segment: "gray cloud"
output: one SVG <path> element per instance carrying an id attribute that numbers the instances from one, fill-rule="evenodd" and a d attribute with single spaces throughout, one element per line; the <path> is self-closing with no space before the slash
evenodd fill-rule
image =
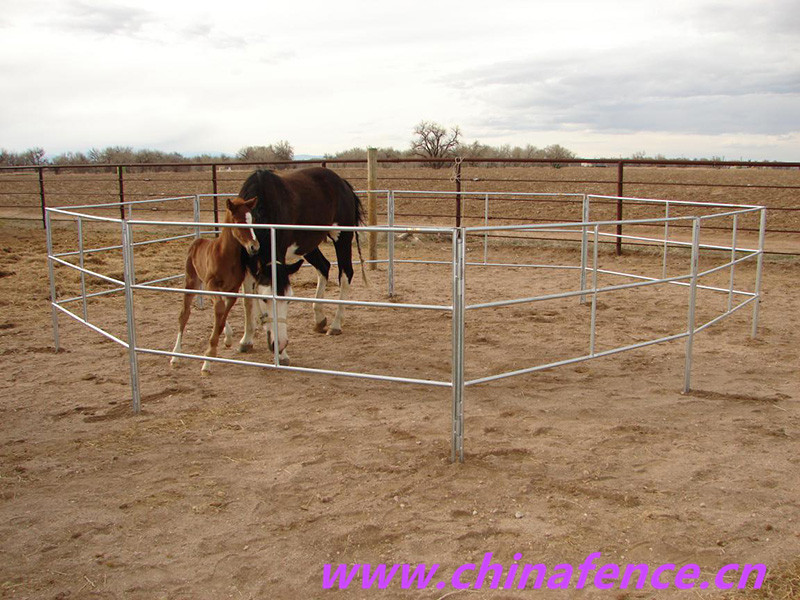
<path id="1" fill-rule="evenodd" d="M 53 21 L 53 25 L 59 29 L 76 32 L 87 32 L 102 35 L 122 35 L 133 36 L 141 32 L 145 26 L 155 21 L 155 16 L 143 9 L 133 6 L 117 6 L 104 2 L 93 2 L 86 0 L 72 0 L 66 5 L 64 14 Z"/>
<path id="2" fill-rule="evenodd" d="M 467 96 L 476 97 L 484 102 L 488 115 L 481 124 L 488 127 L 505 125 L 512 131 L 580 128 L 608 132 L 650 131 L 709 134 L 730 133 L 777 134 L 800 130 L 800 63 L 789 56 L 785 62 L 766 62 L 757 54 L 728 50 L 725 54 L 675 49 L 654 51 L 623 50 L 569 58 L 520 61 L 501 63 L 466 72 L 448 82 Z"/>
<path id="3" fill-rule="evenodd" d="M 757 3 L 747 2 L 738 4 L 729 1 L 703 4 L 696 5 L 687 17 L 687 21 L 707 32 L 732 32 L 743 33 L 757 31 L 764 33 L 787 35 L 795 37 L 800 29 L 800 4 L 795 0 L 761 0 Z"/>
<path id="4" fill-rule="evenodd" d="M 765 0 L 756 4 L 742 0 L 728 0 L 724 2 L 687 4 L 685 9 L 667 14 L 656 13 L 634 34 L 648 41 L 625 45 L 623 34 L 610 44 L 617 47 L 598 51 L 571 49 L 554 56 L 535 54 L 527 58 L 495 63 L 468 70 L 447 78 L 443 83 L 457 89 L 463 97 L 482 102 L 484 109 L 479 124 L 490 133 L 578 129 L 608 133 L 640 131 L 697 134 L 732 133 L 778 135 L 800 129 L 800 36 L 800 4 L 795 0 Z"/>

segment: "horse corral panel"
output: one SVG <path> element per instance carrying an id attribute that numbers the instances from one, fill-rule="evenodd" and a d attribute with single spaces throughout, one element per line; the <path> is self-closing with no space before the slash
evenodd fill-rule
<path id="1" fill-rule="evenodd" d="M 382 371 L 369 364 L 282 365 L 277 352 L 269 352 L 270 361 L 204 355 L 171 351 L 169 338 L 137 341 L 137 324 L 153 316 L 136 314 L 136 298 L 147 293 L 176 298 L 163 304 L 170 322 L 179 313 L 180 295 L 192 290 L 172 286 L 186 254 L 182 243 L 173 261 L 147 264 L 154 251 L 176 241 L 194 239 L 237 224 L 200 222 L 201 206 L 220 195 L 200 195 L 125 202 L 126 219 L 103 216 L 97 212 L 119 210 L 119 203 L 47 209 L 48 260 L 55 346 L 59 347 L 58 315 L 63 313 L 128 350 L 134 412 L 140 411 L 139 355 L 190 359 L 284 371 L 345 376 L 450 389 L 452 398 L 451 459 L 464 460 L 464 390 L 477 385 L 680 339 L 685 341 L 684 391 L 690 390 L 693 336 L 752 303 L 752 336 L 757 328 L 766 215 L 764 207 L 627 198 L 625 203 L 637 206 L 636 218 L 622 220 L 590 218 L 613 198 L 561 193 L 558 201 L 572 203 L 577 219 L 568 223 L 489 224 L 491 206 L 523 197 L 553 199 L 553 194 L 459 194 L 466 209 L 461 227 L 428 224 L 399 225 L 404 207 L 426 197 L 449 203 L 454 195 L 440 192 L 382 192 L 387 225 L 367 227 L 250 224 L 256 230 L 265 230 L 273 241 L 279 229 L 368 232 L 384 239 L 385 257 L 369 261 L 381 267 L 382 287 L 376 299 L 323 299 L 310 295 L 262 295 L 204 290 L 203 295 L 300 304 L 328 304 L 411 314 L 420 319 L 445 315 L 448 324 L 436 333 L 442 319 L 429 319 L 435 342 L 420 343 L 420 352 L 430 346 L 429 370 L 423 373 Z M 537 307 L 553 302 L 567 302 L 576 312 L 568 318 L 586 321 L 585 347 L 564 349 L 561 356 L 534 355 L 513 335 L 497 342 L 514 361 L 481 362 L 482 338 L 466 342 L 472 319 L 496 321 L 499 328 L 521 325 L 527 336 L 557 339 L 557 325 L 549 324 Z M 655 330 L 644 323 L 632 322 L 629 340 L 613 331 L 604 346 L 597 337 L 602 327 L 603 299 L 616 294 L 634 318 L 642 300 L 630 296 L 646 288 L 657 290 L 655 297 L 675 296 L 674 304 L 686 312 L 671 320 L 671 330 Z M 602 268 L 602 243 L 616 242 L 618 224 L 625 223 L 625 241 L 643 244 L 649 268 Z M 436 290 L 401 290 L 404 268 L 442 269 Z M 53 252 L 50 219 L 74 221 L 77 231 L 77 249 L 58 253 Z M 89 304 L 124 297 L 124 328 L 111 324 Z M 98 248 L 84 248 L 84 228 L 103 227 L 118 234 L 120 243 Z M 64 298 L 57 295 L 57 266 L 79 274 L 81 294 Z M 103 273 L 87 267 L 93 255 L 122 252 L 122 272 Z M 529 261 L 554 246 L 575 248 L 573 262 Z M 193 220 L 164 221 L 151 218 L 165 205 L 183 207 Z M 504 289 L 503 279 L 512 269 L 531 273 L 526 289 Z M 426 239 L 433 242 L 426 256 L 410 245 L 399 257 L 396 252 L 397 238 Z M 736 267 L 746 261 L 756 262 L 755 279 L 749 286 L 736 285 Z M 758 228 L 758 240 L 745 244 L 740 232 L 746 219 Z M 87 278 L 109 288 L 88 292 Z M 712 296 L 721 299 L 716 308 Z"/>

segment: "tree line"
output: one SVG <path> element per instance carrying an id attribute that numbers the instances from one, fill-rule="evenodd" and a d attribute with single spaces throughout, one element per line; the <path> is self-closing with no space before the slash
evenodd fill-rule
<path id="1" fill-rule="evenodd" d="M 212 162 L 219 163 L 239 161 L 268 163 L 294 160 L 295 154 L 293 146 L 288 141 L 282 140 L 276 143 L 262 146 L 245 146 L 233 155 L 219 154 L 196 155 L 188 157 L 176 152 L 171 153 L 150 149 L 137 150 L 129 146 L 115 146 L 103 148 L 93 148 L 87 152 L 66 152 L 49 158 L 43 148 L 36 147 L 18 153 L 0 149 L 0 166 L 56 166 L 106 164 L 142 164 Z M 533 158 L 554 159 L 574 158 L 575 154 L 559 145 L 552 145 L 542 148 L 529 145 L 522 147 L 506 145 L 494 147 L 477 142 L 467 143 L 463 141 L 461 130 L 458 126 L 448 128 L 432 121 L 422 121 L 413 129 L 413 136 L 408 147 L 404 149 L 389 147 L 377 148 L 378 158 L 398 159 L 419 157 L 449 159 L 457 157 L 503 159 Z M 367 148 L 357 147 L 334 153 L 324 155 L 322 159 L 339 159 L 362 160 L 367 157 Z M 445 163 L 434 163 L 440 166 Z"/>
<path id="2" fill-rule="evenodd" d="M 0 166 L 31 166 L 44 165 L 57 166 L 103 164 L 147 164 L 170 163 L 221 163 L 238 161 L 260 163 L 270 163 L 294 160 L 295 154 L 293 146 L 288 141 L 282 140 L 274 144 L 243 147 L 233 155 L 219 154 L 209 154 L 186 156 L 176 152 L 169 153 L 150 149 L 137 150 L 128 146 L 116 146 L 100 149 L 94 148 L 86 152 L 66 152 L 50 158 L 42 147 L 36 147 L 17 153 L 0 149 Z M 433 162 L 432 166 L 442 166 L 457 157 L 475 159 L 483 158 L 497 160 L 539 159 L 556 161 L 576 158 L 575 153 L 559 144 L 555 144 L 539 147 L 529 144 L 522 146 L 512 146 L 508 144 L 493 146 L 476 141 L 470 143 L 464 142 L 460 126 L 446 127 L 435 122 L 423 120 L 414 127 L 412 138 L 407 148 L 381 147 L 377 148 L 378 159 L 438 158 L 443 160 Z M 323 155 L 322 159 L 366 160 L 368 148 L 354 147 L 338 152 Z M 636 152 L 630 158 L 648 158 L 644 152 Z M 656 155 L 656 159 L 664 159 L 664 155 Z"/>
<path id="3" fill-rule="evenodd" d="M 100 149 L 94 148 L 86 152 L 67 152 L 48 158 L 44 149 L 37 147 L 18 153 L 0 149 L 0 166 L 58 166 L 104 164 L 141 164 L 215 162 L 221 163 L 238 161 L 261 162 L 291 161 L 294 157 L 294 150 L 287 140 L 265 146 L 251 146 L 243 147 L 232 156 L 224 154 L 209 154 L 186 156 L 176 152 L 169 153 L 150 149 L 137 150 L 128 146 L 116 146 Z"/>

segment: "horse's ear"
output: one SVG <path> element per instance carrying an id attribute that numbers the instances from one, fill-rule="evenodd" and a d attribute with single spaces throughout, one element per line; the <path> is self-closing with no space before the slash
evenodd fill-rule
<path id="1" fill-rule="evenodd" d="M 301 259 L 296 262 L 292 264 L 286 266 L 287 274 L 291 275 L 295 273 L 299 270 L 303 263 L 303 259 Z"/>
<path id="2" fill-rule="evenodd" d="M 232 213 L 234 212 L 234 206 L 230 198 L 229 197 L 226 201 L 226 205 L 228 210 Z"/>

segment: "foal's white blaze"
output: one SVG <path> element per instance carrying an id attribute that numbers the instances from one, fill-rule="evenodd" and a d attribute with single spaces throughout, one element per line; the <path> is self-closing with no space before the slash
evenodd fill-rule
<path id="1" fill-rule="evenodd" d="M 253 223 L 253 219 L 252 214 L 251 212 L 247 212 L 245 216 L 245 217 L 247 224 L 252 225 Z M 256 235 L 254 230 L 251 226 L 249 229 L 253 241 L 257 241 Z"/>
<path id="2" fill-rule="evenodd" d="M 285 358 L 284 351 L 288 344 L 287 317 L 288 315 L 288 300 L 276 300 L 277 310 L 278 348 L 281 358 Z M 267 320 L 264 325 L 268 340 L 271 341 L 273 333 L 273 319 L 272 310 L 273 304 L 271 299 L 272 289 L 270 285 L 258 285 L 258 294 L 268 297 L 259 301 L 262 311 L 267 313 Z M 293 292 L 290 285 L 285 292 L 285 296 L 292 296 Z"/>

